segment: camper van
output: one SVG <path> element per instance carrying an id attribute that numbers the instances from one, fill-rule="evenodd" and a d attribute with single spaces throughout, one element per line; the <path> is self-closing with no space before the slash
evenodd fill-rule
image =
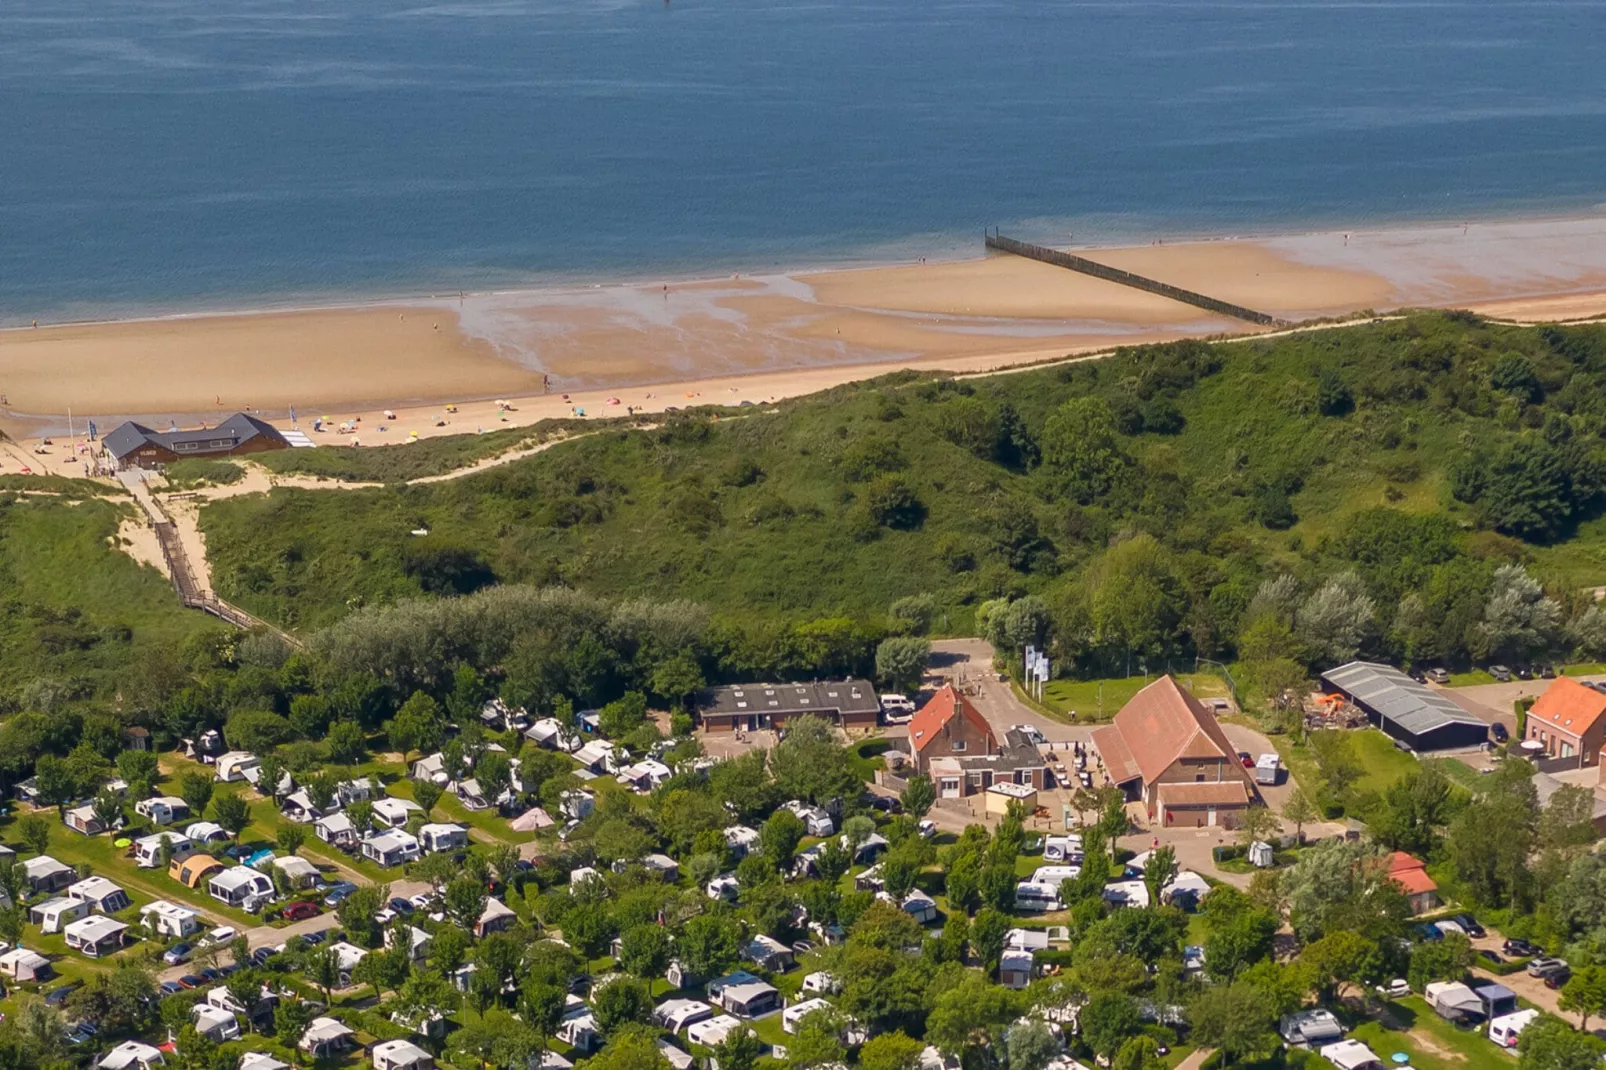
<path id="1" fill-rule="evenodd" d="M 1521 1031 L 1538 1017 L 1539 1012 L 1533 1008 L 1495 1017 L 1489 1022 L 1488 1033 L 1489 1039 L 1495 1044 L 1504 1048 L 1516 1048 Z"/>
<path id="2" fill-rule="evenodd" d="M 1017 885 L 1015 896 L 1015 906 L 1017 910 L 1037 912 L 1057 911 L 1064 908 L 1059 896 L 1059 885 L 1026 880 Z"/>

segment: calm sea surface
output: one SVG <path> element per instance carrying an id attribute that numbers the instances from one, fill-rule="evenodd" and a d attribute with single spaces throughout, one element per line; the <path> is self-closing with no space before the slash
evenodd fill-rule
<path id="1" fill-rule="evenodd" d="M 0 321 L 119 315 L 606 279 L 708 274 L 977 251 L 986 224 L 1049 240 L 1102 241 L 1593 211 L 1606 199 L 1606 2 L 1422 2 L 951 0 L 449 0 L 428 4 L 348 0 L 8 0 L 0 4 Z"/>

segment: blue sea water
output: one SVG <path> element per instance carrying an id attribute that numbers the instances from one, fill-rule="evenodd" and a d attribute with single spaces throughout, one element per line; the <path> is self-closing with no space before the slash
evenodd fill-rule
<path id="1" fill-rule="evenodd" d="M 975 251 L 988 224 L 1030 237 L 1083 242 L 1374 225 L 1404 221 L 1592 212 L 1606 196 L 1606 4 L 1596 0 L 1120 0 L 113 0 L 7 0 L 0 4 L 0 323 L 250 306 L 603 279 L 709 274 Z"/>

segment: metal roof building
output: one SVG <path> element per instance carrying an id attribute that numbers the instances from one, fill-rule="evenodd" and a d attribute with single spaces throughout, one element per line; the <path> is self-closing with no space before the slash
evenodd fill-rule
<path id="1" fill-rule="evenodd" d="M 870 728 L 876 725 L 880 710 L 879 697 L 868 680 L 848 679 L 843 681 L 742 684 L 710 688 L 698 694 L 696 701 L 704 727 L 711 730 L 754 729 L 780 728 L 787 718 L 807 714 L 817 715 L 848 728 Z"/>
<path id="2" fill-rule="evenodd" d="M 1444 693 L 1429 688 L 1389 665 L 1356 661 L 1322 673 L 1323 686 L 1345 696 L 1367 714 L 1369 721 L 1416 752 L 1475 747 L 1488 740 L 1489 724 L 1465 710 Z"/>

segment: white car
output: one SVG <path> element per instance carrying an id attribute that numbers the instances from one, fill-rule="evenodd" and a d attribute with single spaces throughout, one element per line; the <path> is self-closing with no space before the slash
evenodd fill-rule
<path id="1" fill-rule="evenodd" d="M 934 821 L 928 819 L 919 821 L 917 828 L 919 835 L 924 838 L 932 838 L 937 834 L 938 828 Z"/>
<path id="2" fill-rule="evenodd" d="M 1387 983 L 1376 986 L 1376 992 L 1386 998 L 1395 999 L 1405 998 L 1412 993 L 1406 979 L 1395 978 Z"/>
<path id="3" fill-rule="evenodd" d="M 238 935 L 235 928 L 228 926 L 222 926 L 209 931 L 200 941 L 201 945 L 226 944 Z"/>
<path id="4" fill-rule="evenodd" d="M 1046 738 L 1038 728 L 1032 725 L 1019 724 L 1011 726 L 1011 730 L 1020 731 L 1032 745 L 1041 745 L 1047 742 Z"/>

